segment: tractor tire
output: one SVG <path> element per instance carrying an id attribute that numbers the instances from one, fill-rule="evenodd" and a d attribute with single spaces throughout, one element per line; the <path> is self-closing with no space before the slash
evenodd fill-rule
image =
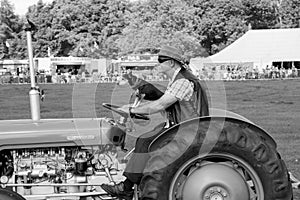
<path id="1" fill-rule="evenodd" d="M 265 200 L 289 200 L 293 199 L 292 188 L 286 166 L 276 149 L 276 145 L 272 145 L 263 137 L 261 133 L 257 133 L 255 129 L 251 128 L 245 123 L 238 123 L 230 121 L 225 121 L 221 129 L 219 122 L 212 121 L 200 122 L 198 130 L 195 136 L 188 138 L 186 134 L 177 134 L 170 139 L 163 139 L 159 142 L 161 145 L 151 150 L 151 156 L 145 169 L 145 172 L 140 185 L 141 195 L 141 199 L 146 200 L 173 200 L 178 199 L 183 200 L 198 199 L 209 200 L 213 199 L 240 200 L 246 199 Z M 169 159 L 173 159 L 172 163 Z"/>
<path id="2" fill-rule="evenodd" d="M 26 199 L 22 197 L 22 196 L 17 193 L 7 189 L 4 189 L 0 188 L 0 200 L 26 200 Z"/>

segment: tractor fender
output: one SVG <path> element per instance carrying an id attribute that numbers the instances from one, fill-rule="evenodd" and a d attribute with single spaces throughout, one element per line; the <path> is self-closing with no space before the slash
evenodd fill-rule
<path id="1" fill-rule="evenodd" d="M 275 149 L 278 147 L 274 139 L 263 129 L 249 120 L 237 114 L 232 112 L 219 110 L 215 110 L 215 115 L 200 117 L 188 120 L 171 127 L 160 134 L 151 142 L 148 148 L 149 152 L 151 152 L 159 148 L 164 144 L 177 134 L 179 128 L 183 130 L 183 129 L 187 128 L 187 129 L 191 130 L 191 126 L 195 128 L 195 131 L 199 132 L 198 130 L 205 126 L 209 123 L 213 122 L 222 125 L 222 123 L 231 124 L 231 126 L 239 126 L 248 129 L 248 133 L 254 132 L 258 133 L 261 138 L 268 144 Z M 217 112 L 226 114 L 222 116 L 221 115 L 216 115 Z M 194 137 L 199 137 L 198 134 L 192 134 L 196 136 Z"/>
<path id="2" fill-rule="evenodd" d="M 242 120 L 240 121 L 244 121 L 252 124 L 254 123 L 252 122 L 248 119 L 244 117 L 243 116 L 238 114 L 231 111 L 215 108 L 210 108 L 209 111 L 211 117 L 227 117 Z"/>

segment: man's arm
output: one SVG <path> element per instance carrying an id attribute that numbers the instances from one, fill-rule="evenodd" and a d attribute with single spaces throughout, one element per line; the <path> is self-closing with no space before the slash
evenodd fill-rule
<path id="1" fill-rule="evenodd" d="M 157 100 L 149 102 L 146 104 L 141 105 L 135 108 L 132 108 L 131 111 L 132 113 L 143 114 L 153 114 L 164 110 L 177 101 L 183 100 L 186 96 L 190 97 L 193 92 L 193 88 L 191 84 L 188 80 L 184 79 L 179 79 L 173 83 L 171 87 L 168 88 L 163 96 L 162 96 Z M 129 112 L 129 107 L 123 107 L 119 109 L 125 112 Z"/>
<path id="2" fill-rule="evenodd" d="M 131 111 L 132 113 L 143 114 L 153 114 L 158 112 L 163 111 L 171 105 L 175 103 L 177 100 L 178 99 L 174 96 L 169 94 L 164 94 L 162 97 L 157 100 L 149 102 L 138 107 L 134 108 L 133 107 Z"/>
<path id="3" fill-rule="evenodd" d="M 166 108 L 173 104 L 177 101 L 177 98 L 175 96 L 168 94 L 164 94 L 162 97 L 157 100 L 153 101 L 146 102 L 137 107 L 131 109 L 132 114 L 133 113 L 142 114 L 147 114 L 147 115 L 156 113 L 161 111 L 165 111 Z M 126 105 L 118 109 L 128 113 L 129 111 L 129 105 Z"/>

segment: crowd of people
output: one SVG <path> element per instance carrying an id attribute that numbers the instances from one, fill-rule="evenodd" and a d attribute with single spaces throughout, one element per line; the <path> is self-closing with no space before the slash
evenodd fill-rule
<path id="1" fill-rule="evenodd" d="M 194 71 L 194 73 L 199 79 L 204 80 L 223 80 L 227 81 L 236 80 L 261 79 L 279 79 L 296 78 L 300 78 L 300 69 L 294 68 L 280 68 L 272 66 L 273 67 L 266 67 L 265 69 L 259 70 L 257 68 L 247 69 L 241 68 L 229 67 L 224 70 L 211 70 L 211 68 L 204 68 L 201 70 Z M 36 77 L 36 81 L 39 83 L 68 84 L 73 83 L 119 83 L 122 79 L 122 75 L 127 72 L 122 70 L 123 71 L 117 72 L 117 71 L 104 74 L 95 72 L 91 74 L 87 71 L 80 73 L 75 73 L 71 71 L 65 72 L 63 73 L 59 72 L 52 75 L 46 72 L 37 72 Z M 17 74 L 9 72 L 0 76 L 0 84 L 12 84 L 10 83 L 19 84 L 30 83 L 30 74 L 25 72 Z M 167 81 L 167 78 L 159 75 L 147 72 L 147 75 L 143 75 L 143 79 L 150 81 Z M 144 74 L 140 72 L 136 73 Z"/>
<path id="2" fill-rule="evenodd" d="M 247 68 L 229 67 L 224 70 L 206 70 L 204 67 L 201 71 L 197 71 L 197 75 L 200 79 L 207 80 L 227 80 L 225 81 L 234 80 L 238 80 L 259 79 L 279 79 L 296 78 L 300 78 L 300 69 L 294 68 L 286 68 L 288 69 L 283 68 L 273 67 L 275 66 L 269 67 L 268 66 L 264 69 L 259 70 L 258 68 Z"/>
<path id="3" fill-rule="evenodd" d="M 49 72 L 40 71 L 36 73 L 35 79 L 37 83 L 44 83 L 61 84 L 84 83 L 119 83 L 122 79 L 122 75 L 127 71 L 113 72 L 108 72 L 104 74 L 102 73 L 90 73 L 87 71 L 80 73 L 75 73 L 71 71 L 58 71 L 54 74 L 50 74 Z M 0 84 L 19 84 L 30 83 L 30 74 L 25 72 L 20 73 L 18 74 L 9 72 L 0 76 Z M 150 81 L 163 81 L 167 80 L 165 77 L 151 74 L 149 75 L 144 75 L 143 78 Z"/>

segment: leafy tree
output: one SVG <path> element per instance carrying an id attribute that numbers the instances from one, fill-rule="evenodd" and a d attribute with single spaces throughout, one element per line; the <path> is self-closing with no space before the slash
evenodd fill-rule
<path id="1" fill-rule="evenodd" d="M 280 13 L 282 13 L 282 26 L 285 28 L 300 28 L 300 1 L 298 0 L 285 0 L 281 2 L 281 8 Z"/>
<path id="2" fill-rule="evenodd" d="M 14 9 L 12 5 L 8 0 L 1 0 L 0 3 L 1 3 L 0 8 L 0 59 L 6 59 L 11 57 L 9 50 L 10 46 L 10 40 L 14 38 L 16 33 L 20 32 L 20 26 L 18 22 L 19 20 L 18 16 L 14 14 Z"/>
<path id="3" fill-rule="evenodd" d="M 280 22 L 280 12 L 278 11 L 278 7 L 277 0 L 242 0 L 242 8 L 244 13 L 244 17 L 247 23 L 247 24 L 251 24 L 252 28 L 255 29 L 265 29 L 278 27 L 278 25 Z"/>
<path id="4" fill-rule="evenodd" d="M 123 30 L 128 24 L 129 23 L 126 18 L 126 13 L 130 12 L 129 11 L 129 5 L 128 1 L 124 0 L 120 0 L 112 1 L 108 0 L 106 4 L 106 7 L 107 11 L 106 11 L 104 16 L 106 16 L 103 28 L 102 33 L 99 38 L 98 36 L 98 41 L 97 41 L 100 45 L 99 49 L 103 49 L 102 55 L 106 55 L 108 57 L 116 57 L 118 54 L 119 50 L 116 44 L 116 40 L 118 40 Z"/>
<path id="5" fill-rule="evenodd" d="M 239 0 L 195 0 L 193 5 L 195 9 L 193 14 L 198 18 L 194 23 L 194 30 L 197 34 L 200 41 L 203 46 L 209 54 L 213 54 L 221 50 L 230 44 L 242 35 L 247 29 L 246 22 L 243 18 L 243 10 L 241 10 L 242 5 Z"/>
<path id="6" fill-rule="evenodd" d="M 20 27 L 20 29 L 19 31 L 14 33 L 14 38 L 10 40 L 9 54 L 11 59 L 27 59 L 28 57 L 26 32 L 23 29 L 23 24 L 24 26 L 27 22 L 24 18 L 20 18 L 18 22 Z"/>
<path id="7" fill-rule="evenodd" d="M 37 57 L 47 57 L 48 55 L 48 48 L 51 48 L 52 43 L 54 42 L 52 37 L 51 36 L 51 32 L 49 32 L 49 26 L 51 26 L 51 21 L 53 17 L 51 14 L 51 11 L 53 7 L 53 4 L 46 4 L 41 0 L 39 0 L 37 4 L 33 6 L 29 7 L 28 11 L 26 15 L 26 18 L 33 22 L 36 28 L 36 29 L 32 31 L 33 38 L 33 42 L 34 56 Z M 25 24 L 27 23 L 26 21 Z"/>
<path id="8" fill-rule="evenodd" d="M 36 45 L 38 55 L 45 56 L 50 48 L 54 56 L 72 56 L 93 57 L 95 58 L 103 56 L 108 57 L 112 57 L 116 56 L 117 52 L 114 42 L 121 32 L 125 25 L 125 22 L 123 18 L 127 8 L 127 2 L 123 0 L 110 1 L 108 0 L 93 0 L 89 1 L 73 0 L 63 0 L 59 1 L 55 1 L 50 5 L 46 6 L 41 1 L 30 9 L 30 14 L 28 14 L 38 26 L 38 30 L 35 34 L 35 38 L 39 38 Z"/>
<path id="9" fill-rule="evenodd" d="M 136 1 L 122 0 L 55 0 L 47 5 L 40 0 L 37 4 L 29 8 L 26 17 L 36 25 L 37 30 L 33 31 L 33 38 L 34 56 L 39 57 L 49 56 L 49 49 L 52 56 L 77 56 L 97 58 L 102 57 L 114 58 L 119 55 L 131 53 L 142 53 L 146 52 L 157 53 L 161 45 L 171 44 L 182 49 L 188 57 L 193 57 L 214 54 L 229 45 L 246 32 L 250 24 L 253 29 L 270 28 L 286 28 L 299 27 L 300 4 L 299 0 L 140 0 Z M 14 14 L 13 7 L 8 0 L 0 0 L 0 58 L 16 58 L 21 59 L 27 57 L 26 33 L 22 29 L 27 20 Z"/>
<path id="10" fill-rule="evenodd" d="M 186 52 L 187 56 L 193 57 L 202 53 L 200 44 L 197 40 L 192 30 L 192 23 L 193 19 L 192 12 L 190 12 L 190 8 L 187 3 L 181 0 L 151 0 L 146 1 L 138 1 L 133 4 L 131 12 L 127 16 L 130 22 L 128 26 L 124 30 L 121 37 L 117 42 L 120 49 L 120 54 L 135 53 L 142 53 L 147 52 L 156 53 L 161 46 L 167 44 L 171 44 L 180 48 Z"/>

